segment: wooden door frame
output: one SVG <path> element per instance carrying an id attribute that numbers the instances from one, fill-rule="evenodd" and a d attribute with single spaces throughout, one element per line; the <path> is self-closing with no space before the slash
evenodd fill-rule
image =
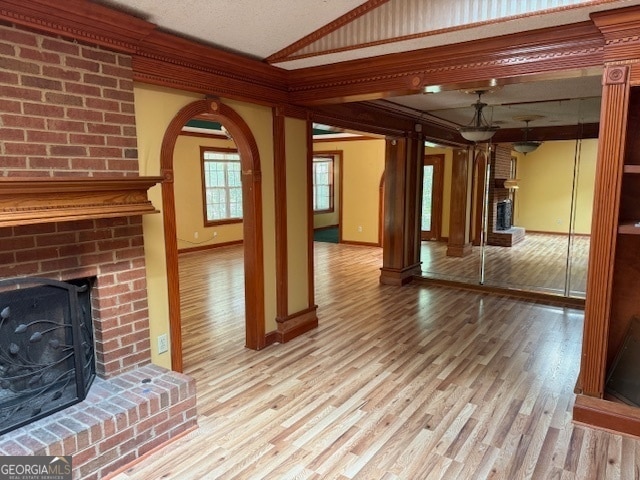
<path id="1" fill-rule="evenodd" d="M 235 141 L 240 157 L 242 175 L 244 268 L 245 284 L 245 344 L 247 348 L 258 350 L 266 345 L 264 315 L 264 285 L 261 178 L 260 160 L 256 141 L 249 127 L 235 110 L 216 99 L 209 98 L 192 102 L 181 109 L 172 120 L 164 134 L 160 155 L 161 171 L 164 178 L 162 185 L 162 196 L 169 313 L 171 344 L 171 365 L 173 370 L 182 371 L 183 367 L 177 237 L 173 158 L 176 141 L 185 123 L 194 116 L 204 114 L 214 121 L 223 124 Z"/>
<path id="2" fill-rule="evenodd" d="M 420 231 L 420 237 L 422 241 L 427 240 L 440 240 L 441 238 L 443 209 L 443 195 L 444 173 L 444 166 L 445 154 L 425 154 L 423 161 L 423 169 L 429 159 L 435 159 L 433 165 L 434 167 L 432 197 L 432 230 L 433 234 L 431 238 L 424 238 L 423 231 Z M 422 197 L 419 201 L 422 202 Z"/>

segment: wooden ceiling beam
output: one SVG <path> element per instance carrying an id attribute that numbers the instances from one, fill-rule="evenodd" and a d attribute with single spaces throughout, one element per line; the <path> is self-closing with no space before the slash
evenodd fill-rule
<path id="1" fill-rule="evenodd" d="M 591 124 L 572 125 L 537 127 L 531 127 L 527 135 L 527 139 L 533 141 L 572 140 L 579 139 L 598 138 L 599 128 L 599 123 L 589 123 Z M 492 139 L 492 143 L 510 143 L 522 141 L 524 134 L 522 128 L 511 128 L 509 129 L 502 129 L 498 130 Z"/>
<path id="2" fill-rule="evenodd" d="M 442 86 L 445 90 L 447 85 L 488 85 L 513 82 L 517 76 L 521 82 L 530 76 L 559 75 L 569 70 L 588 72 L 602 67 L 604 39 L 601 33 L 592 22 L 587 21 L 561 28 L 548 28 L 462 43 L 302 69 L 289 72 L 290 101 L 303 105 L 312 105 L 388 97 L 392 95 L 421 93 L 428 86 Z"/>

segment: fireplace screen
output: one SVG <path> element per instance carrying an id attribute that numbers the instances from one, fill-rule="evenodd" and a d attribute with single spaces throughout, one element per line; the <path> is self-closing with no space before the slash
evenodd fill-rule
<path id="1" fill-rule="evenodd" d="M 90 300 L 90 278 L 67 283 L 43 278 L 0 280 L 0 435 L 53 413 L 84 399 L 95 374 L 94 347 Z"/>
<path id="2" fill-rule="evenodd" d="M 496 222 L 495 231 L 509 230 L 512 226 L 512 205 L 510 200 L 505 200 L 497 202 L 496 207 Z"/>

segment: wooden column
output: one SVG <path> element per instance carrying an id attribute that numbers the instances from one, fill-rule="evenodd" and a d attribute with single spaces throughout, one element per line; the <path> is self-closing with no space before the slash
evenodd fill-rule
<path id="1" fill-rule="evenodd" d="M 471 243 L 469 240 L 468 218 L 469 210 L 469 171 L 468 150 L 454 150 L 452 169 L 451 192 L 450 215 L 449 240 L 446 255 L 448 256 L 463 257 L 471 254 Z"/>
<path id="2" fill-rule="evenodd" d="M 422 134 L 396 139 L 390 139 L 386 141 L 384 208 L 385 215 L 384 227 L 383 265 L 381 269 L 380 284 L 402 285 L 411 281 L 414 275 L 420 274 L 420 215 L 422 188 L 422 174 L 424 150 Z"/>
<path id="3" fill-rule="evenodd" d="M 611 292 L 617 233 L 620 184 L 622 176 L 629 86 L 628 81 L 628 66 L 613 65 L 605 67 L 603 86 L 601 116 L 593 215 L 588 272 L 582 357 L 579 387 L 585 395 L 602 397 L 604 388 L 607 352 L 607 343 L 611 302 Z"/>

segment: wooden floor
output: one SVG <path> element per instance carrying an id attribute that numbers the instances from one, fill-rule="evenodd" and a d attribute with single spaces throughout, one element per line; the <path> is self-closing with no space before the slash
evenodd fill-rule
<path id="1" fill-rule="evenodd" d="M 564 235 L 547 234 L 526 232 L 525 240 L 511 247 L 485 246 L 485 285 L 522 289 L 553 294 L 564 294 L 567 263 L 567 249 L 568 237 Z M 480 271 L 480 247 L 473 247 L 471 255 L 462 258 L 446 256 L 447 242 L 421 242 L 421 256 L 423 276 L 474 283 L 478 283 Z M 571 256 L 571 270 L 569 278 L 569 297 L 585 298 L 590 236 L 576 236 L 573 241 Z"/>
<path id="2" fill-rule="evenodd" d="M 316 242 L 316 280 L 320 327 L 286 344 L 272 346 L 259 352 L 244 349 L 241 248 L 234 247 L 180 256 L 186 371 L 198 380 L 199 429 L 150 456 L 115 478 L 120 479 L 408 479 L 640 479 L 640 441 L 572 424 L 571 415 L 580 351 L 583 312 L 468 291 L 409 285 L 404 287 L 382 286 L 378 283 L 381 249 Z"/>

